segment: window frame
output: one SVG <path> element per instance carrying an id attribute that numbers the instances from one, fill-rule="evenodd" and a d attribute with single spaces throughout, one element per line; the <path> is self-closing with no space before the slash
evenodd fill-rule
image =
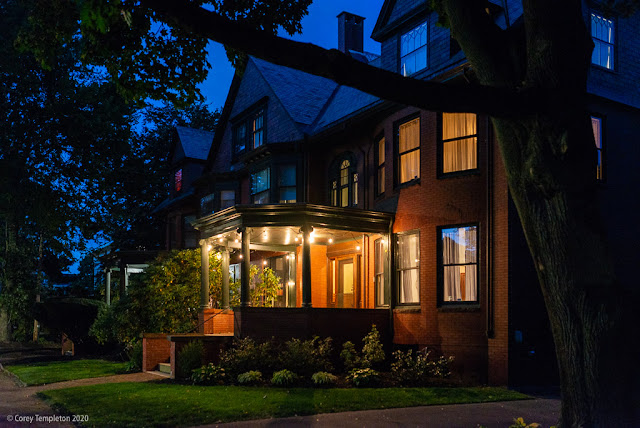
<path id="1" fill-rule="evenodd" d="M 388 256 L 388 241 L 386 237 L 380 237 L 374 241 L 374 266 L 373 270 L 374 276 L 374 307 L 379 308 L 389 307 L 391 303 L 391 297 L 387 288 L 388 276 L 387 278 L 388 262 L 387 264 Z M 381 252 L 381 262 L 382 264 L 380 272 L 378 270 L 376 253 L 379 247 Z M 380 303 L 380 296 L 379 289 L 383 289 L 382 303 Z M 382 280 L 382 287 L 380 287 L 378 281 Z"/>
<path id="2" fill-rule="evenodd" d="M 252 172 L 250 174 L 250 196 L 251 204 L 263 205 L 272 204 L 272 201 L 273 177 L 271 169 L 272 169 L 272 165 L 263 165 L 263 168 L 257 168 Z M 267 172 L 267 179 L 268 187 L 265 189 L 258 192 L 254 192 L 254 187 L 253 182 L 254 176 L 266 170 Z M 256 195 L 262 194 L 266 192 L 267 198 L 267 202 L 263 203 L 256 203 L 255 200 Z"/>
<path id="3" fill-rule="evenodd" d="M 280 204 L 289 204 L 298 202 L 298 167 L 297 162 L 284 162 L 276 165 L 277 177 L 277 192 L 278 200 Z M 288 167 L 294 167 L 294 179 L 295 181 L 293 185 L 283 186 L 281 185 L 282 175 L 282 169 Z M 284 187 L 288 189 L 293 188 L 295 192 L 296 199 L 293 201 L 286 202 L 288 201 L 283 202 L 282 197 L 281 199 L 282 194 L 281 192 Z"/>
<path id="4" fill-rule="evenodd" d="M 588 11 L 590 37 L 594 43 L 594 53 L 596 48 L 597 43 L 602 43 L 606 45 L 610 45 L 613 49 L 613 58 L 611 68 L 605 66 L 598 63 L 593 62 L 593 52 L 591 59 L 590 64 L 600 69 L 612 72 L 617 72 L 618 68 L 618 24 L 616 16 L 608 17 L 604 14 L 600 10 L 592 9 Z M 602 39 L 597 38 L 593 33 L 594 16 L 603 20 L 607 20 L 611 22 L 613 29 L 613 43 L 610 43 Z"/>
<path id="5" fill-rule="evenodd" d="M 436 246 L 437 256 L 437 306 L 440 308 L 454 307 L 465 308 L 479 308 L 481 303 L 481 266 L 482 254 L 481 235 L 481 224 L 478 222 L 470 222 L 468 223 L 462 223 L 437 226 L 436 231 L 436 236 L 437 242 Z M 476 227 L 476 288 L 476 300 L 472 301 L 444 301 L 444 274 L 443 251 L 443 246 L 442 231 L 446 229 L 464 228 L 467 227 Z M 471 264 L 467 262 L 465 265 Z"/>
<path id="6" fill-rule="evenodd" d="M 422 144 L 422 119 L 419 111 L 394 122 L 394 160 L 394 188 L 401 188 L 406 187 L 420 182 L 422 174 L 421 148 Z M 417 147 L 413 149 L 400 153 L 400 126 L 416 119 L 418 119 L 418 131 L 419 139 Z M 418 163 L 419 169 L 418 167 L 419 176 L 410 180 L 404 182 L 400 182 L 401 172 L 401 156 L 417 150 L 420 152 L 418 156 L 419 161 Z"/>
<path id="7" fill-rule="evenodd" d="M 345 152 L 335 158 L 331 164 L 329 174 L 329 205 L 341 208 L 356 207 L 358 203 L 358 194 L 359 176 L 357 166 L 357 158 L 350 152 Z M 342 191 L 347 189 L 347 203 L 343 206 Z M 347 181 L 344 185 L 341 183 L 342 177 L 342 172 L 345 171 Z M 346 160 L 350 164 L 343 170 L 342 166 Z"/>
<path id="8" fill-rule="evenodd" d="M 174 172 L 173 177 L 173 188 L 176 194 L 177 193 L 181 193 L 183 191 L 184 185 L 183 187 L 184 182 L 183 178 L 183 168 L 179 168 Z"/>
<path id="9" fill-rule="evenodd" d="M 398 73 L 406 77 L 413 76 L 425 70 L 428 70 L 430 66 L 429 55 L 430 51 L 429 47 L 430 39 L 430 24 L 428 19 L 423 19 L 407 30 L 398 35 L 398 69 L 399 67 Z M 402 38 L 413 31 L 417 29 L 422 25 L 426 25 L 426 40 L 424 45 L 421 45 L 417 48 L 403 55 L 402 52 Z M 403 70 L 403 66 L 404 64 L 403 59 L 417 52 L 424 47 L 425 49 L 425 67 L 418 70 L 414 70 L 412 73 L 406 74 Z"/>
<path id="10" fill-rule="evenodd" d="M 476 133 L 460 137 L 445 139 L 443 138 L 444 126 L 444 121 L 443 112 L 438 112 L 437 119 L 437 148 L 436 152 L 437 156 L 437 178 L 439 179 L 462 176 L 478 174 L 480 171 L 479 163 L 480 164 L 479 124 L 480 122 L 478 114 L 473 113 L 476 117 Z M 475 137 L 476 141 L 476 168 L 448 172 L 444 173 L 444 143 L 466 139 Z"/>
<path id="11" fill-rule="evenodd" d="M 263 146 L 267 143 L 267 102 L 262 100 L 247 109 L 242 113 L 238 115 L 231 121 L 232 125 L 232 153 L 234 160 L 242 155 L 250 152 Z M 239 150 L 238 148 L 239 144 L 238 133 L 240 129 L 244 129 L 244 133 L 242 138 L 243 148 Z M 258 117 L 262 117 L 262 124 L 260 128 L 255 129 L 255 124 Z M 261 132 L 261 140 L 258 146 L 255 145 L 257 132 Z"/>
<path id="12" fill-rule="evenodd" d="M 396 285 L 394 293 L 395 297 L 395 306 L 404 307 L 420 306 L 421 302 L 421 293 L 420 274 L 421 272 L 420 229 L 413 229 L 406 231 L 400 232 L 393 234 L 394 244 L 394 265 L 393 274 L 395 277 L 395 285 Z M 404 268 L 400 268 L 400 261 L 399 238 L 401 236 L 417 235 L 417 253 L 418 261 L 416 267 Z M 418 300 L 411 302 L 401 302 L 400 296 L 401 280 L 400 271 L 417 270 L 417 290 Z"/>
<path id="13" fill-rule="evenodd" d="M 590 116 L 591 120 L 598 119 L 600 124 L 600 149 L 598 149 L 596 144 L 596 149 L 600 156 L 601 177 L 598 177 L 596 171 L 596 180 L 598 183 L 602 183 L 606 182 L 606 176 L 607 178 L 606 169 L 606 146 L 607 148 L 606 140 L 606 119 L 604 115 L 596 113 L 591 113 Z M 594 143 L 595 141 L 595 134 L 594 136 Z"/>
<path id="14" fill-rule="evenodd" d="M 376 173 L 374 177 L 375 187 L 375 197 L 378 197 L 384 195 L 386 188 L 386 157 L 387 159 L 386 151 L 387 147 L 386 140 L 384 134 L 380 134 L 375 140 L 374 160 L 376 168 Z M 384 158 L 382 162 L 380 162 L 380 146 L 381 142 L 383 145 L 383 150 Z M 380 175 L 381 171 L 383 176 L 381 180 Z"/>

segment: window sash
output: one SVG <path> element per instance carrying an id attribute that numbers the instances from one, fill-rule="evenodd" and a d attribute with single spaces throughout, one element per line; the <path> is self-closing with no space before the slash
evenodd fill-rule
<path id="1" fill-rule="evenodd" d="M 233 190 L 224 190 L 220 192 L 221 205 L 220 210 L 225 209 L 235 205 L 235 191 Z"/>
<path id="2" fill-rule="evenodd" d="M 175 190 L 176 192 L 180 192 L 182 189 L 182 169 L 180 169 L 174 173 L 174 182 Z"/>
<path id="3" fill-rule="evenodd" d="M 205 196 L 201 198 L 201 204 L 200 202 L 201 211 L 201 215 L 204 215 L 208 214 L 216 212 L 215 211 L 215 195 L 216 194 L 212 193 L 210 194 Z"/>
<path id="4" fill-rule="evenodd" d="M 385 148 L 386 150 L 385 138 L 383 137 L 378 141 L 377 154 L 377 173 L 376 194 L 379 195 L 383 194 L 385 191 Z"/>
<path id="5" fill-rule="evenodd" d="M 424 22 L 401 36 L 400 41 L 401 69 L 401 74 L 407 76 L 428 67 L 428 49 L 427 45 L 428 33 L 428 23 Z"/>
<path id="6" fill-rule="evenodd" d="M 264 114 L 261 110 L 255 117 L 252 124 L 253 130 L 253 138 L 252 136 L 253 144 L 253 149 L 257 148 L 263 145 L 264 141 Z"/>
<path id="7" fill-rule="evenodd" d="M 271 185 L 270 181 L 271 179 L 270 168 L 266 168 L 251 175 L 251 192 L 253 203 L 258 204 L 263 204 L 269 202 L 269 193 Z"/>
<path id="8" fill-rule="evenodd" d="M 420 119 L 416 118 L 400 125 L 398 129 L 399 174 L 399 182 L 400 184 L 420 178 Z"/>
<path id="9" fill-rule="evenodd" d="M 396 271 L 398 278 L 398 300 L 399 304 L 414 304 L 420 302 L 419 293 L 420 292 L 419 275 L 420 268 L 419 261 L 419 233 L 415 232 L 398 235 L 396 240 L 397 248 L 397 264 Z"/>
<path id="10" fill-rule="evenodd" d="M 442 113 L 442 174 L 461 171 L 472 170 L 477 168 L 477 118 L 475 114 L 471 113 Z"/>
<path id="11" fill-rule="evenodd" d="M 591 33 L 594 44 L 595 45 L 592 54 L 592 63 L 608 69 L 614 70 L 615 42 L 615 22 L 595 13 L 591 13 Z"/>
<path id="12" fill-rule="evenodd" d="M 591 118 L 594 137 L 597 153 L 597 159 L 596 176 L 597 180 L 601 181 L 604 179 L 603 168 L 603 156 L 602 133 L 602 119 L 597 117 L 592 116 Z"/>
<path id="13" fill-rule="evenodd" d="M 463 302 L 478 302 L 478 226 L 466 226 L 441 229 L 440 236 L 442 253 L 441 254 L 442 298 L 444 303 Z"/>

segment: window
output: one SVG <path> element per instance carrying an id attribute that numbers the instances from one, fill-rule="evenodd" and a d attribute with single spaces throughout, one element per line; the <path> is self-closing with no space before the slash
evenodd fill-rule
<path id="1" fill-rule="evenodd" d="M 376 195 L 382 195 L 385 191 L 385 150 L 386 146 L 384 136 L 377 142 L 376 159 L 377 168 L 376 183 Z"/>
<path id="2" fill-rule="evenodd" d="M 251 193 L 252 203 L 257 204 L 266 204 L 270 202 L 269 193 L 270 195 L 270 181 L 271 177 L 270 168 L 266 168 L 251 175 Z"/>
<path id="3" fill-rule="evenodd" d="M 222 190 L 220 193 L 221 206 L 220 207 L 221 210 L 231 207 L 235 205 L 235 191 L 233 190 Z"/>
<path id="4" fill-rule="evenodd" d="M 180 169 L 174 173 L 174 182 L 175 190 L 176 192 L 180 192 L 182 189 L 182 169 Z"/>
<path id="5" fill-rule="evenodd" d="M 419 233 L 416 231 L 397 235 L 397 264 L 398 304 L 414 304 L 419 303 L 419 266 L 420 262 L 419 255 Z"/>
<path id="6" fill-rule="evenodd" d="M 278 179 L 279 193 L 280 197 L 279 198 L 280 203 L 296 203 L 296 165 L 283 165 L 279 167 L 279 181 Z"/>
<path id="7" fill-rule="evenodd" d="M 389 304 L 389 297 L 386 292 L 385 287 L 385 278 L 386 244 L 385 239 L 381 238 L 374 241 L 374 276 L 375 298 L 375 306 L 384 306 Z"/>
<path id="8" fill-rule="evenodd" d="M 408 32 L 402 35 L 400 39 L 401 73 L 405 77 L 428 67 L 428 63 L 427 59 L 428 55 L 427 43 L 428 25 L 426 21 Z"/>
<path id="9" fill-rule="evenodd" d="M 358 201 L 358 175 L 355 163 L 351 155 L 344 155 L 333 162 L 334 167 L 331 175 L 333 178 L 330 182 L 330 197 L 332 206 L 347 207 L 357 205 Z"/>
<path id="10" fill-rule="evenodd" d="M 400 125 L 398 129 L 398 163 L 399 167 L 398 178 L 398 183 L 401 184 L 420 178 L 420 119 L 416 118 Z"/>
<path id="11" fill-rule="evenodd" d="M 250 115 L 242 121 L 234 126 L 233 136 L 234 140 L 234 154 L 238 155 L 243 152 L 248 148 L 253 149 L 257 148 L 263 145 L 265 141 L 264 136 L 265 131 L 264 124 L 264 109 L 261 109 Z"/>
<path id="12" fill-rule="evenodd" d="M 614 69 L 615 50 L 615 26 L 614 21 L 592 12 L 591 15 L 591 33 L 594 44 L 594 48 L 592 54 L 592 63 L 605 68 L 612 70 Z"/>
<path id="13" fill-rule="evenodd" d="M 461 227 L 446 227 L 440 229 L 440 245 L 441 249 L 439 270 L 442 301 L 445 303 L 478 302 L 478 250 L 477 246 L 478 240 L 478 227 L 474 225 Z"/>
<path id="14" fill-rule="evenodd" d="M 603 172 L 603 157 L 602 134 L 602 118 L 592 116 L 591 118 L 594 137 L 597 153 L 597 171 L 596 175 L 598 181 L 603 181 L 604 177 Z"/>
<path id="15" fill-rule="evenodd" d="M 203 197 L 200 202 L 201 214 L 202 216 L 216 212 L 215 211 L 215 194 L 213 193 Z"/>
<path id="16" fill-rule="evenodd" d="M 196 219 L 196 215 L 191 215 L 183 217 L 183 242 L 184 248 L 197 248 L 198 244 L 198 231 L 195 230 L 192 224 Z"/>
<path id="17" fill-rule="evenodd" d="M 476 115 L 472 113 L 442 113 L 442 174 L 469 170 L 473 170 L 477 168 L 477 138 Z"/>

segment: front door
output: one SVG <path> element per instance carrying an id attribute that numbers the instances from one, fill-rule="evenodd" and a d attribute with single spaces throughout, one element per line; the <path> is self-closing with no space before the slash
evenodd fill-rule
<path id="1" fill-rule="evenodd" d="M 355 279 L 354 258 L 345 258 L 338 261 L 337 296 L 337 307 L 342 308 L 354 308 L 355 298 L 354 299 L 355 291 Z"/>

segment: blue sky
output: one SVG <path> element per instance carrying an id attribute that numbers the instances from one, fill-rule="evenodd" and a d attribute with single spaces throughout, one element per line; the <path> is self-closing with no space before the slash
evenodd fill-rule
<path id="1" fill-rule="evenodd" d="M 337 48 L 338 42 L 337 15 L 344 11 L 365 17 L 364 26 L 364 49 L 369 52 L 380 54 L 380 44 L 369 39 L 384 0 L 351 0 L 347 2 L 338 0 L 315 0 L 308 9 L 309 14 L 302 20 L 303 32 L 292 37 L 295 40 L 313 43 L 326 48 Z M 209 105 L 213 108 L 222 108 L 233 76 L 233 70 L 227 60 L 224 48 L 220 44 L 211 42 L 209 46 L 209 61 L 212 65 L 208 78 L 199 86 Z"/>

